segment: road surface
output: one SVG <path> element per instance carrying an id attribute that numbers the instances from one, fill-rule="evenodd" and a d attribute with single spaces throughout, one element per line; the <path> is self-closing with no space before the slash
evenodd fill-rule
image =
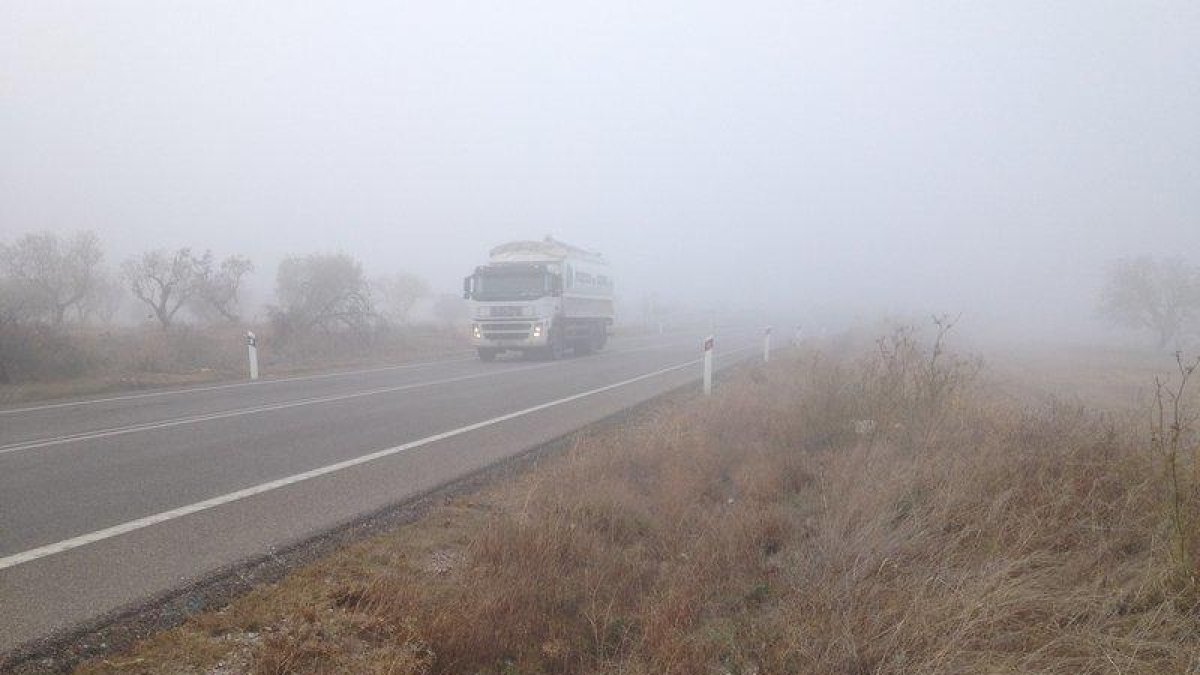
<path id="1" fill-rule="evenodd" d="M 428 491 L 699 377 L 700 336 L 676 334 L 611 340 L 609 348 L 595 355 L 552 362 L 504 361 L 484 364 L 467 355 L 430 362 L 304 377 L 129 394 L 0 409 L 0 656 L 19 646 L 158 595 L 218 569 L 252 559 Z M 718 335 L 718 367 L 752 355 L 758 347 L 751 333 Z"/>

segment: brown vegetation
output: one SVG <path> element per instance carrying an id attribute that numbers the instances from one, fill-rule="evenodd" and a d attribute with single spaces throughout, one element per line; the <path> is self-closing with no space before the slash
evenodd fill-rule
<path id="1" fill-rule="evenodd" d="M 246 326 L 231 324 L 173 326 L 168 332 L 150 326 L 78 326 L 56 327 L 45 324 L 0 326 L 0 405 L 53 398 L 245 378 L 247 374 Z M 381 323 L 362 333 L 335 333 L 294 336 L 281 341 L 273 325 L 249 325 L 258 336 L 259 356 L 265 376 L 280 376 L 316 370 L 417 360 L 464 350 L 469 346 L 462 331 L 433 325 L 398 326 Z"/>
<path id="2" fill-rule="evenodd" d="M 149 250 L 124 262 L 120 279 L 103 266 L 104 248 L 95 233 L 83 232 L 67 238 L 51 233 L 27 234 L 10 243 L 0 241 L 0 404 L 160 385 L 190 383 L 243 376 L 247 369 L 243 342 L 248 328 L 257 335 L 268 374 L 370 362 L 406 360 L 465 349 L 466 342 L 457 325 L 437 312 L 437 324 L 409 322 L 412 306 L 430 292 L 422 279 L 396 271 L 369 283 L 359 262 L 346 254 L 314 254 L 286 259 L 277 270 L 276 293 L 280 305 L 267 307 L 268 322 L 240 320 L 243 285 L 256 266 L 245 256 L 231 255 L 219 262 L 210 251 L 195 252 L 190 248 Z M 138 326 L 119 320 L 120 308 L 131 294 L 144 312 Z M 155 320 L 161 330 L 155 331 L 144 320 Z M 459 300 L 452 311 L 464 310 Z M 380 313 L 373 304 L 381 299 Z"/>
<path id="3" fill-rule="evenodd" d="M 135 653 L 89 664 L 83 672 L 645 673 L 1194 672 L 1200 663 L 1195 527 L 1200 510 L 1196 436 L 1185 415 L 1198 403 L 1184 388 L 1178 417 L 1169 394 L 1162 418 L 1094 411 L 1056 402 L 1030 407 L 996 395 L 975 361 L 953 357 L 938 340 L 930 348 L 902 329 L 879 341 L 866 357 L 806 352 L 737 373 L 709 400 L 674 398 L 621 432 L 582 438 L 568 454 L 471 500 L 456 500 L 417 524 L 360 544 L 142 645 Z"/>

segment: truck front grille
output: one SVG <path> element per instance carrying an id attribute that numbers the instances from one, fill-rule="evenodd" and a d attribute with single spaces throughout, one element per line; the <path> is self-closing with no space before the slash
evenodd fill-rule
<path id="1" fill-rule="evenodd" d="M 489 322 L 480 324 L 480 330 L 483 337 L 490 340 L 501 340 L 526 339 L 530 337 L 532 326 L 532 322 L 494 323 Z"/>
<path id="2" fill-rule="evenodd" d="M 488 316 L 495 318 L 512 318 L 521 317 L 525 312 L 526 307 L 520 306 L 494 306 L 489 308 Z"/>

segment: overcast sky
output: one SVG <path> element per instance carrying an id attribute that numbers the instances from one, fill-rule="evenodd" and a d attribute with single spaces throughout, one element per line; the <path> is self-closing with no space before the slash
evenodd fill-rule
<path id="1" fill-rule="evenodd" d="M 1133 253 L 1200 255 L 1200 2 L 628 2 L 213 2 L 4 0 L 0 5 L 0 240 L 28 231 L 94 229 L 106 240 L 113 263 L 142 248 L 185 245 L 252 256 L 260 265 L 256 283 L 269 288 L 275 262 L 285 254 L 340 250 L 358 256 L 374 272 L 409 269 L 450 291 L 496 242 L 547 234 L 602 251 L 618 266 L 627 295 L 659 287 L 665 295 L 731 304 L 965 311 L 982 323 L 1045 325 L 1087 318 L 1104 261 Z"/>

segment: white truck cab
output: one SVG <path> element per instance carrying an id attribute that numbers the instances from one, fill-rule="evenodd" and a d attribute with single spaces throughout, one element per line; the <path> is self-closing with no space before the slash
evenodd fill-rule
<path id="1" fill-rule="evenodd" d="M 491 362 L 500 352 L 513 351 L 559 358 L 570 348 L 576 354 L 586 354 L 602 348 L 606 344 L 608 329 L 614 320 L 613 281 L 607 262 L 598 254 L 547 237 L 542 241 L 514 241 L 491 249 L 488 264 L 477 267 L 473 274 L 464 279 L 463 294 L 471 302 L 472 342 L 482 360 Z"/>

